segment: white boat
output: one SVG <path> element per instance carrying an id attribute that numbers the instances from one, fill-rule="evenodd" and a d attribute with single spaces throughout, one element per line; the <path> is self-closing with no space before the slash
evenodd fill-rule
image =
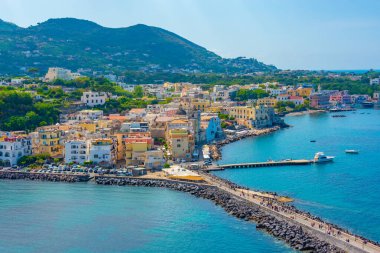
<path id="1" fill-rule="evenodd" d="M 314 157 L 314 160 L 312 160 L 316 163 L 319 163 L 332 162 L 335 157 L 333 156 L 327 156 L 322 152 L 317 152 Z"/>
<path id="2" fill-rule="evenodd" d="M 350 150 L 345 150 L 346 153 L 351 154 L 358 154 L 359 152 L 359 150 L 355 150 L 354 149 Z"/>

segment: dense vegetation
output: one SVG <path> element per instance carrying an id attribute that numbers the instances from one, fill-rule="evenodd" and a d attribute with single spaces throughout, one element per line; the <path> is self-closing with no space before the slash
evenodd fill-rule
<path id="1" fill-rule="evenodd" d="M 0 92 L 0 129 L 5 131 L 16 130 L 33 130 L 37 127 L 57 123 L 59 116 L 59 112 L 56 104 L 52 102 L 48 103 L 35 101 L 29 93 L 10 89 L 2 89 Z"/>
<path id="2" fill-rule="evenodd" d="M 259 89 L 252 90 L 246 89 L 239 89 L 237 92 L 230 95 L 231 100 L 238 101 L 246 101 L 252 99 L 257 99 L 269 96 L 269 95 L 265 90 Z"/>
<path id="3" fill-rule="evenodd" d="M 144 97 L 144 92 L 142 87 L 137 85 L 132 93 L 124 90 L 119 86 L 104 78 L 89 78 L 85 77 L 70 81 L 57 80 L 50 84 L 41 84 L 36 87 L 32 88 L 27 92 L 24 88 L 0 87 L 0 129 L 6 131 L 24 130 L 31 131 L 38 127 L 58 123 L 60 110 L 70 106 L 72 101 L 76 101 L 80 99 L 83 91 L 88 90 L 109 92 L 117 96 L 117 98 L 111 98 L 103 105 L 95 108 L 100 109 L 106 113 L 116 113 L 121 112 L 135 108 L 144 108 L 149 104 L 156 104 L 160 102 L 154 98 Z M 61 87 L 75 88 L 73 90 L 65 92 Z M 32 91 L 36 95 L 40 96 L 42 100 L 32 95 Z M 165 103 L 171 100 L 163 101 Z"/>
<path id="4" fill-rule="evenodd" d="M 278 113 L 284 113 L 289 111 L 294 112 L 303 111 L 309 108 L 309 100 L 305 100 L 304 103 L 304 104 L 299 105 L 295 105 L 293 102 L 289 101 L 281 101 L 277 102 L 275 107 Z"/>
<path id="5" fill-rule="evenodd" d="M 195 71 L 210 72 L 246 73 L 247 72 L 275 70 L 275 67 L 266 65 L 254 59 L 237 58 L 233 59 L 224 59 L 200 46 L 193 43 L 173 33 L 160 28 L 143 25 L 137 25 L 125 28 L 107 28 L 89 21 L 70 18 L 50 19 L 35 26 L 23 28 L 0 20 L 0 72 L 6 74 L 19 73 L 22 68 L 26 70 L 37 67 L 40 74 L 45 73 L 49 66 L 58 66 L 76 70 L 80 68 L 90 68 L 89 74 L 93 71 L 117 71 L 134 70 L 155 72 L 159 71 L 174 70 L 180 72 L 191 72 Z"/>
<path id="6" fill-rule="evenodd" d="M 50 155 L 48 154 L 36 154 L 34 155 L 24 156 L 19 159 L 17 163 L 21 166 L 36 165 L 32 167 L 34 167 L 38 165 L 42 166 L 45 162 L 47 160 L 51 159 Z"/>

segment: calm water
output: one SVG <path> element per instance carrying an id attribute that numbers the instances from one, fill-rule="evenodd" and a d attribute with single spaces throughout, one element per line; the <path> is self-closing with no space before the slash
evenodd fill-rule
<path id="1" fill-rule="evenodd" d="M 226 170 L 215 174 L 227 178 L 240 184 L 263 190 L 275 191 L 296 198 L 295 205 L 351 230 L 380 242 L 380 110 L 360 110 L 355 113 L 346 111 L 347 118 L 332 118 L 331 114 L 309 115 L 285 118 L 287 123 L 294 126 L 270 135 L 247 139 L 234 143 L 223 148 L 223 159 L 220 163 L 263 161 L 270 159 L 283 159 L 290 158 L 297 159 L 306 158 L 311 159 L 316 151 L 324 151 L 326 155 L 336 156 L 334 163 L 319 165 L 242 169 Z M 360 149 L 360 155 L 345 154 L 344 149 Z M 312 139 L 317 141 L 311 144 Z"/>
<path id="2" fill-rule="evenodd" d="M 197 252 L 291 252 L 289 248 L 269 236 L 257 231 L 254 224 L 242 221 L 228 215 L 224 211 L 207 200 L 199 199 L 186 194 L 165 189 L 106 186 L 100 186 L 90 183 L 74 184 L 20 181 L 0 181 L 0 252 L 8 253 L 41 252 L 70 252 L 108 252 Z"/>

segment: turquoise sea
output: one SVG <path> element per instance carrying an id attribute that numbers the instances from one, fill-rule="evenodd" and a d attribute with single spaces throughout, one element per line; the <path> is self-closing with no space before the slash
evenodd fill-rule
<path id="1" fill-rule="evenodd" d="M 225 146 L 222 151 L 223 159 L 220 163 L 230 163 L 273 160 L 292 158 L 297 159 L 306 158 L 311 160 L 316 152 L 323 151 L 327 155 L 336 156 L 334 163 L 302 166 L 276 167 L 226 170 L 215 174 L 240 184 L 262 190 L 275 191 L 281 194 L 294 197 L 296 206 L 373 240 L 380 241 L 380 118 L 380 110 L 369 109 L 352 112 L 339 113 L 348 116 L 344 118 L 333 118 L 331 114 L 323 114 L 286 117 L 284 121 L 293 126 L 269 135 L 247 139 Z M 361 152 L 356 155 L 344 153 L 345 149 L 356 149 Z M 316 139 L 315 143 L 309 142 Z"/>
<path id="2" fill-rule="evenodd" d="M 256 230 L 254 224 L 242 221 L 228 215 L 225 211 L 208 200 L 198 199 L 188 194 L 159 188 L 101 186 L 90 183 L 78 183 L 74 184 L 46 182 L 20 181 L 0 181 L 0 252 L 9 253 L 58 253 L 62 252 L 75 253 L 112 253 L 121 252 L 144 253 L 149 252 L 160 253 L 173 252 L 194 253 L 205 252 L 209 253 L 226 252 L 292 252 L 289 248 L 279 241 Z"/>
<path id="3" fill-rule="evenodd" d="M 228 252 L 294 252 L 281 242 L 255 229 L 255 224 L 242 221 L 230 216 L 219 207 L 206 200 L 198 199 L 186 194 L 165 189 L 109 186 L 99 186 L 92 183 L 79 183 L 75 184 L 25 181 L 0 181 L 0 252 L 87 252 Z M 287 117 L 286 122 L 294 126 L 270 135 L 247 139 L 234 143 L 223 148 L 223 163 L 290 158 L 310 158 L 318 151 L 323 151 L 327 154 L 336 156 L 335 162 L 330 164 L 290 167 L 226 170 L 216 174 L 241 184 L 264 190 L 274 191 L 295 197 L 297 206 L 375 240 L 379 240 L 380 230 L 380 181 L 378 161 L 380 146 L 380 111 L 364 110 L 355 113 L 347 112 L 347 118 L 331 118 L 330 114 Z M 343 152 L 348 148 L 360 149 L 360 155 L 348 155 Z M 310 139 L 315 139 L 316 143 L 310 143 Z"/>

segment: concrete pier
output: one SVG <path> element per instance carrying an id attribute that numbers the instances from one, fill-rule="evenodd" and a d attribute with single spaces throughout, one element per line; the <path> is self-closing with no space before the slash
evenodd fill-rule
<path id="1" fill-rule="evenodd" d="M 311 160 L 304 159 L 300 159 L 298 160 L 285 160 L 277 161 L 257 162 L 247 163 L 227 164 L 219 165 L 215 167 L 213 167 L 205 168 L 204 171 L 215 171 L 227 169 L 232 169 L 239 168 L 237 169 L 243 168 L 247 168 L 268 167 L 282 166 L 303 165 L 308 165 L 314 162 Z"/>

